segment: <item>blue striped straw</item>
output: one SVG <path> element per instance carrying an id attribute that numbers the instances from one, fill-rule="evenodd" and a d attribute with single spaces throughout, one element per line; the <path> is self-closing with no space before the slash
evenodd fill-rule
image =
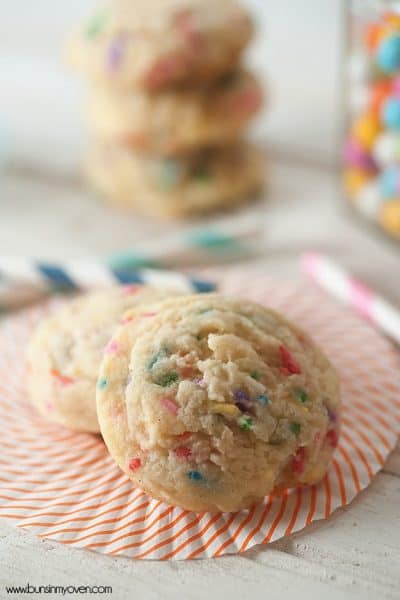
<path id="1" fill-rule="evenodd" d="M 211 282 L 197 279 L 175 271 L 148 269 L 129 270 L 118 267 L 112 267 L 108 264 L 94 261 L 66 261 L 62 263 L 51 263 L 20 258 L 0 258 L 0 311 L 31 301 L 45 294 L 54 292 L 85 291 L 97 288 L 103 288 L 118 284 L 145 284 L 157 287 L 169 288 L 191 293 L 206 293 L 215 290 L 215 284 Z"/>

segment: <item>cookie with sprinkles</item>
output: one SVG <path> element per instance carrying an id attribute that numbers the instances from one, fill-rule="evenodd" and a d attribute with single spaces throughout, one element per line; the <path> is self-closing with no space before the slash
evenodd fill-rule
<path id="1" fill-rule="evenodd" d="M 265 183 L 265 159 L 261 151 L 251 145 L 245 143 L 235 144 L 226 148 L 202 151 L 179 157 L 165 157 L 142 154 L 117 144 L 98 143 L 94 145 L 88 157 L 87 166 L 87 176 L 92 187 L 105 197 L 106 201 L 113 205 L 147 215 L 164 218 L 182 217 L 200 214 L 235 206 L 245 203 L 254 198 Z"/>
<path id="2" fill-rule="evenodd" d="M 216 79 L 234 68 L 253 34 L 253 25 L 246 11 L 234 0 L 148 0 L 134 3 L 122 0 L 114 0 L 96 14 L 73 36 L 68 50 L 71 63 L 92 80 L 119 88 L 139 88 L 152 92 L 180 85 L 194 85 L 199 86 Z"/>
<path id="3" fill-rule="evenodd" d="M 212 294 L 166 299 L 148 308 L 154 316 L 144 318 L 141 309 L 133 309 L 112 339 L 121 349 L 118 354 L 103 356 L 99 382 L 107 380 L 107 387 L 97 386 L 98 419 L 104 439 L 113 458 L 132 480 L 153 497 L 189 510 L 233 512 L 252 505 L 277 488 L 315 483 L 323 478 L 337 443 L 340 423 L 340 393 L 338 376 L 326 356 L 300 329 L 275 312 L 249 301 Z"/>
<path id="4" fill-rule="evenodd" d="M 96 411 L 95 397 L 99 366 L 104 350 L 108 355 L 116 354 L 120 351 L 118 342 L 108 342 L 127 308 L 140 305 L 142 308 L 175 292 L 167 290 L 157 290 L 143 285 L 133 286 L 120 286 L 104 291 L 90 293 L 70 302 L 64 307 L 42 321 L 33 335 L 28 350 L 28 389 L 31 400 L 38 411 L 48 420 L 79 431 L 98 432 L 99 428 Z M 99 380 L 97 384 L 100 390 L 107 385 L 107 380 Z"/>
<path id="5" fill-rule="evenodd" d="M 91 95 L 87 115 L 96 136 L 114 143 L 122 144 L 139 151 L 150 152 L 161 155 L 178 155 L 186 154 L 199 147 L 222 146 L 236 141 L 262 106 L 263 94 L 260 85 L 252 74 L 243 70 L 239 70 L 214 84 L 200 89 L 176 89 L 157 94 L 123 92 L 104 86 L 96 86 Z"/>

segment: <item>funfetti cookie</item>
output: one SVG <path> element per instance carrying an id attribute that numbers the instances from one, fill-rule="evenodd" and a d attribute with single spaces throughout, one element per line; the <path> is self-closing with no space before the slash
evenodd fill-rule
<path id="1" fill-rule="evenodd" d="M 265 180 L 265 162 L 263 154 L 253 146 L 244 143 L 236 144 L 231 147 L 200 152 L 189 156 L 175 157 L 158 157 L 140 154 L 125 147 L 113 144 L 99 144 L 93 147 L 88 159 L 87 172 L 88 178 L 94 189 L 101 193 L 111 204 L 147 215 L 158 217 L 183 217 L 205 213 L 242 204 L 255 197 L 262 188 Z"/>
<path id="2" fill-rule="evenodd" d="M 162 155 L 187 154 L 199 147 L 219 146 L 228 145 L 237 140 L 249 123 L 251 119 L 261 108 L 263 101 L 263 94 L 259 84 L 253 75 L 242 69 L 225 77 L 208 87 L 167 91 L 157 94 L 149 94 L 140 92 L 122 91 L 103 86 L 96 86 L 91 94 L 88 109 L 88 118 L 95 136 L 111 142 L 126 145 L 134 149 Z"/>
<path id="3" fill-rule="evenodd" d="M 32 402 L 38 411 L 48 420 L 79 431 L 99 432 L 95 402 L 95 391 L 99 365 L 105 348 L 107 352 L 113 352 L 113 344 L 107 345 L 124 312 L 129 308 L 138 305 L 145 307 L 151 303 L 174 293 L 173 291 L 153 289 L 145 286 L 122 286 L 103 291 L 90 293 L 70 302 L 63 308 L 40 323 L 31 340 L 28 352 L 28 389 Z"/>
<path id="4" fill-rule="evenodd" d="M 149 311 L 133 310 L 125 316 L 127 323 L 118 330 L 112 339 L 114 352 L 105 355 L 101 366 L 97 390 L 98 417 L 104 439 L 113 458 L 131 479 L 154 498 L 194 511 L 236 511 L 250 506 L 277 488 L 318 482 L 324 475 L 337 443 L 340 418 L 340 397 L 338 376 L 327 358 L 302 331 L 271 310 L 243 299 L 233 299 L 214 294 L 166 300 L 151 307 Z"/>
<path id="5" fill-rule="evenodd" d="M 139 87 L 148 91 L 154 91 L 178 85 L 200 85 L 214 80 L 234 68 L 253 33 L 253 27 L 247 12 L 233 0 L 183 0 L 147 0 L 143 2 L 111 3 L 94 16 L 72 40 L 69 49 L 70 61 L 90 79 L 120 88 Z"/>

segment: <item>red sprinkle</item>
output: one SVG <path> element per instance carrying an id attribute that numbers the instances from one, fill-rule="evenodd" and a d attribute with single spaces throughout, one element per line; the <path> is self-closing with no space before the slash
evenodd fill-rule
<path id="1" fill-rule="evenodd" d="M 292 460 L 291 466 L 292 470 L 292 472 L 296 475 L 300 475 L 304 472 L 305 450 L 305 449 L 306 448 L 302 447 L 297 450 L 296 454 Z"/>
<path id="2" fill-rule="evenodd" d="M 141 313 L 139 316 L 143 318 L 148 318 L 153 317 L 157 315 L 157 312 L 149 312 L 145 313 Z"/>
<path id="3" fill-rule="evenodd" d="M 338 444 L 338 435 L 336 431 L 334 430 L 329 430 L 326 435 L 326 438 L 329 442 L 333 448 L 336 448 Z"/>
<path id="4" fill-rule="evenodd" d="M 190 448 L 183 446 L 182 446 L 175 449 L 174 448 L 174 452 L 178 458 L 188 458 L 191 456 L 192 452 Z"/>
<path id="5" fill-rule="evenodd" d="M 134 320 L 134 317 L 129 315 L 125 315 L 121 320 L 121 324 L 125 325 Z"/>
<path id="6" fill-rule="evenodd" d="M 160 401 L 163 406 L 166 410 L 172 414 L 176 415 L 177 414 L 179 409 L 178 407 L 173 401 L 166 397 L 162 397 Z"/>
<path id="7" fill-rule="evenodd" d="M 129 463 L 129 467 L 133 472 L 141 467 L 141 459 L 139 458 L 132 458 Z"/>
<path id="8" fill-rule="evenodd" d="M 62 375 L 58 370 L 54 369 L 51 370 L 51 375 L 60 382 L 63 386 L 67 386 L 73 384 L 75 380 L 74 379 L 67 376 Z"/>
<path id="9" fill-rule="evenodd" d="M 279 349 L 282 365 L 280 368 L 281 373 L 289 376 L 295 374 L 301 374 L 301 369 L 298 363 L 289 351 L 285 346 L 280 346 Z"/>

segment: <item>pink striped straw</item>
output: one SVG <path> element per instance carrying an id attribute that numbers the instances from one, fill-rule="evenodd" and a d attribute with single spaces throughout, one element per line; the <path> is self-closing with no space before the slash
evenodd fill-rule
<path id="1" fill-rule="evenodd" d="M 353 307 L 364 317 L 368 319 L 396 342 L 400 345 L 400 311 L 360 281 L 354 278 L 329 258 L 324 255 L 314 252 L 308 252 L 301 256 L 301 266 L 303 271 L 322 288 L 341 301 Z"/>

